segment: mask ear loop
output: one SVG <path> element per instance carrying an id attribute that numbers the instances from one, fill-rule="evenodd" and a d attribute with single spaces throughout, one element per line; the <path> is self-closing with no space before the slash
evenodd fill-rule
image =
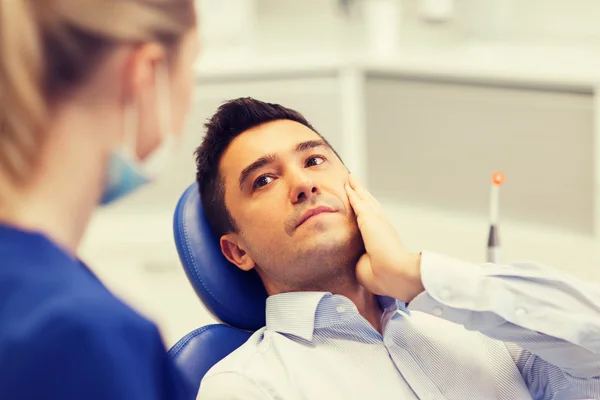
<path id="1" fill-rule="evenodd" d="M 169 139 L 173 139 L 172 128 L 173 130 L 172 119 L 172 113 L 170 97 L 171 96 L 169 78 L 168 73 L 168 69 L 166 65 L 166 60 L 156 65 L 155 76 L 157 87 L 157 91 L 159 106 L 158 115 L 159 113 L 159 125 L 160 135 L 162 140 Z"/>
<path id="2" fill-rule="evenodd" d="M 124 143 L 121 147 L 121 151 L 132 160 L 137 160 L 137 147 L 138 125 L 138 113 L 136 101 L 128 101 L 124 108 Z"/>

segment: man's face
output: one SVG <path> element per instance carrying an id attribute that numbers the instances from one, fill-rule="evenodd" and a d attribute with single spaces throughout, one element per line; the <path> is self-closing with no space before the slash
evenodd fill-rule
<path id="1" fill-rule="evenodd" d="M 256 267 L 269 293 L 291 290 L 311 290 L 333 280 L 353 274 L 355 263 L 362 252 L 362 240 L 344 188 L 348 180 L 348 171 L 332 150 L 325 143 L 320 136 L 302 124 L 287 120 L 280 120 L 265 124 L 242 133 L 230 145 L 221 159 L 220 170 L 225 186 L 225 202 L 238 228 L 238 232 L 225 235 L 221 239 L 222 250 L 226 257 L 240 268 L 247 270 Z"/>

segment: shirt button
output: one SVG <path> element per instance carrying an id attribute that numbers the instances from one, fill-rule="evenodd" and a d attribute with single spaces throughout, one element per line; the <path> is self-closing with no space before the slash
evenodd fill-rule
<path id="1" fill-rule="evenodd" d="M 442 309 L 438 307 L 437 307 L 432 310 L 433 315 L 438 316 L 436 317 L 441 317 L 441 316 L 443 313 Z"/>
<path id="2" fill-rule="evenodd" d="M 342 305 L 338 305 L 336 309 L 338 313 L 341 313 L 345 312 L 345 307 Z"/>
<path id="3" fill-rule="evenodd" d="M 443 300 L 449 300 L 451 296 L 451 293 L 449 289 L 442 289 L 440 293 L 440 298 Z"/>
<path id="4" fill-rule="evenodd" d="M 520 309 L 517 309 L 515 314 L 518 318 L 522 318 L 528 313 L 523 308 L 519 308 Z"/>

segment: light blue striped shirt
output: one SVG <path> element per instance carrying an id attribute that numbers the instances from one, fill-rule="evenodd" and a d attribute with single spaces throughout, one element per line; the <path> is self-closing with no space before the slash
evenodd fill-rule
<path id="1" fill-rule="evenodd" d="M 353 303 L 345 297 L 328 293 L 300 292 L 271 296 L 267 302 L 267 326 L 257 332 L 240 348 L 212 368 L 202 381 L 198 399 L 261 399 L 265 400 L 336 399 L 445 399 L 449 400 L 600 399 L 600 287 L 576 279 L 553 269 L 532 263 L 521 263 L 510 266 L 474 265 L 431 253 L 423 253 L 421 268 L 425 291 L 407 307 L 391 298 L 379 297 L 383 312 L 383 337 L 362 317 Z"/>

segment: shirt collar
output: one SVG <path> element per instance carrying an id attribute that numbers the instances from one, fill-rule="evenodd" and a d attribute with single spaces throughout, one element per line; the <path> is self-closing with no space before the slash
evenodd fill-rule
<path id="1" fill-rule="evenodd" d="M 275 332 L 294 335 L 311 342 L 315 328 L 327 327 L 355 317 L 360 314 L 353 302 L 343 295 L 334 295 L 328 292 L 291 292 L 271 296 L 267 299 L 266 310 L 266 328 Z M 403 303 L 389 297 L 377 296 L 381 306 L 384 311 L 383 317 L 390 316 L 399 310 L 408 315 L 408 311 Z"/>

